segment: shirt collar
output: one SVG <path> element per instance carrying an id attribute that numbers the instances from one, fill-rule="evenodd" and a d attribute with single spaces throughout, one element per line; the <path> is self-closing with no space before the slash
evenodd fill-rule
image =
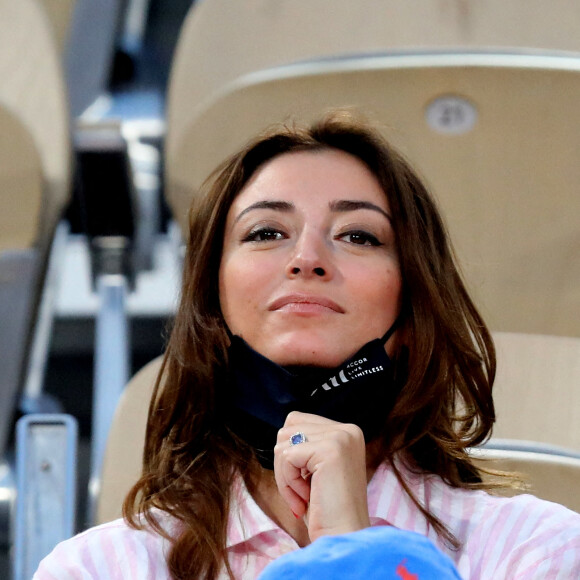
<path id="1" fill-rule="evenodd" d="M 230 548 L 248 541 L 263 533 L 282 531 L 278 525 L 262 511 L 249 492 L 245 483 L 242 477 L 238 475 L 235 479 L 230 500 L 230 508 L 229 512 L 226 548 Z"/>
<path id="2" fill-rule="evenodd" d="M 389 462 L 384 462 L 377 469 L 368 486 L 368 503 L 371 525 L 390 525 L 403 529 L 408 529 L 410 521 L 414 522 L 415 531 L 426 533 L 428 526 L 427 519 L 419 513 L 419 509 L 405 490 Z M 395 465 L 408 487 L 422 506 L 427 506 L 428 500 L 428 488 L 425 475 L 413 473 L 400 458 L 395 458 Z"/>

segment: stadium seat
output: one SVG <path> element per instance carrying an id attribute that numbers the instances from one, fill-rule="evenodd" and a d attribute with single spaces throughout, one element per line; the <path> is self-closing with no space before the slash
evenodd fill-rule
<path id="1" fill-rule="evenodd" d="M 572 510 L 580 512 L 580 454 L 572 456 L 528 450 L 498 449 L 477 448 L 471 451 L 474 461 L 483 469 L 492 469 L 504 471 L 520 475 L 526 491 L 542 499 L 562 504 Z M 506 489 L 497 492 L 505 497 L 514 495 L 520 491 Z M 490 475 L 490 481 L 495 478 Z"/>
<path id="2" fill-rule="evenodd" d="M 69 126 L 64 84 L 60 61 L 46 17 L 35 0 L 0 0 L 0 340 L 0 352 L 2 359 L 0 370 L 0 458 L 5 451 L 18 398 L 25 379 L 29 350 L 53 234 L 69 195 L 70 153 Z"/>
<path id="3" fill-rule="evenodd" d="M 63 53 L 66 48 L 74 12 L 78 0 L 37 0 L 40 4 L 44 6 L 48 19 L 51 24 L 58 50 Z"/>
<path id="4" fill-rule="evenodd" d="M 520 50 L 563 51 L 579 52 L 580 44 L 577 28 L 580 6 L 569 0 L 554 0 L 548 3 L 542 0 L 480 0 L 476 2 L 461 0 L 360 0 L 356 2 L 337 2 L 333 0 L 296 0 L 289 2 L 262 0 L 231 2 L 227 0 L 194 3 L 183 26 L 175 55 L 169 98 L 169 123 L 173 125 L 175 117 L 181 128 L 171 140 L 177 145 L 180 131 L 187 132 L 198 107 L 207 103 L 226 85 L 245 74 L 277 66 L 307 60 L 386 52 L 423 54 L 438 51 L 478 51 L 495 52 Z"/>
<path id="5" fill-rule="evenodd" d="M 527 442 L 558 447 L 560 452 L 572 452 L 580 454 L 580 338 L 510 333 L 496 333 L 494 337 L 497 351 L 498 369 L 494 390 L 494 399 L 496 403 L 497 421 L 494 429 L 492 443 L 497 447 L 510 447 Z"/>
<path id="6" fill-rule="evenodd" d="M 120 517 L 123 500 L 128 491 L 140 476 L 142 464 L 143 449 L 149 405 L 162 360 L 161 355 L 150 362 L 134 375 L 121 396 L 111 427 L 103 463 L 100 493 L 97 500 L 96 515 L 96 523 L 102 523 Z"/>

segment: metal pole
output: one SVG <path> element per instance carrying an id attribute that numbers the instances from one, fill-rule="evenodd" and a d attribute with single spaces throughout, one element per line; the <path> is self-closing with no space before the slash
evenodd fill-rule
<path id="1" fill-rule="evenodd" d="M 130 354 L 128 323 L 126 313 L 127 282 L 125 276 L 114 274 L 102 274 L 97 277 L 97 292 L 100 298 L 100 307 L 96 318 L 93 404 L 91 450 L 91 464 L 89 484 L 88 513 L 88 524 L 92 525 L 95 521 L 97 500 L 100 489 L 100 477 L 107 440 L 114 413 L 121 394 L 129 378 Z"/>

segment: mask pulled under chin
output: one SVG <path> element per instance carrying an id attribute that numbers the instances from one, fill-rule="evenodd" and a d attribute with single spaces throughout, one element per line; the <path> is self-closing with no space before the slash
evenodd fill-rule
<path id="1" fill-rule="evenodd" d="M 356 354 L 334 369 L 309 367 L 299 372 L 292 372 L 268 359 L 254 350 L 240 336 L 232 336 L 229 349 L 228 412 L 228 425 L 233 432 L 253 448 L 262 466 L 273 470 L 273 449 L 276 442 L 278 430 L 282 427 L 289 412 L 293 410 L 315 414 L 341 423 L 354 423 L 360 427 L 367 442 L 377 436 L 400 391 L 394 379 L 394 366 L 385 350 L 384 345 L 394 330 L 394 324 L 384 337 L 368 342 Z"/>

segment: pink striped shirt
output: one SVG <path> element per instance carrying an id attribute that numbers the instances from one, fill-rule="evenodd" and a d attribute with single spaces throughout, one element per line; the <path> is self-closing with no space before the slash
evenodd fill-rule
<path id="1" fill-rule="evenodd" d="M 580 580 L 580 515 L 561 506 L 525 494 L 509 499 L 496 497 L 483 492 L 450 488 L 437 476 L 414 475 L 405 471 L 405 478 L 419 501 L 441 520 L 463 544 L 457 552 L 446 546 L 403 490 L 392 470 L 386 466 L 380 466 L 368 486 L 369 511 L 372 525 L 390 525 L 420 533 L 432 539 L 440 549 L 451 557 L 464 580 Z M 59 545 L 41 564 L 32 580 L 70 580 L 89 579 L 110 580 L 170 580 L 165 561 L 169 543 L 153 532 L 132 530 L 121 519 L 88 530 Z M 227 546 L 229 561 L 237 578 L 254 580 L 268 563 L 283 554 L 298 548 L 295 541 L 262 512 L 241 482 L 235 491 L 229 520 Z M 161 521 L 169 532 L 176 531 L 178 523 L 160 512 Z M 228 578 L 225 570 L 219 580 Z"/>

